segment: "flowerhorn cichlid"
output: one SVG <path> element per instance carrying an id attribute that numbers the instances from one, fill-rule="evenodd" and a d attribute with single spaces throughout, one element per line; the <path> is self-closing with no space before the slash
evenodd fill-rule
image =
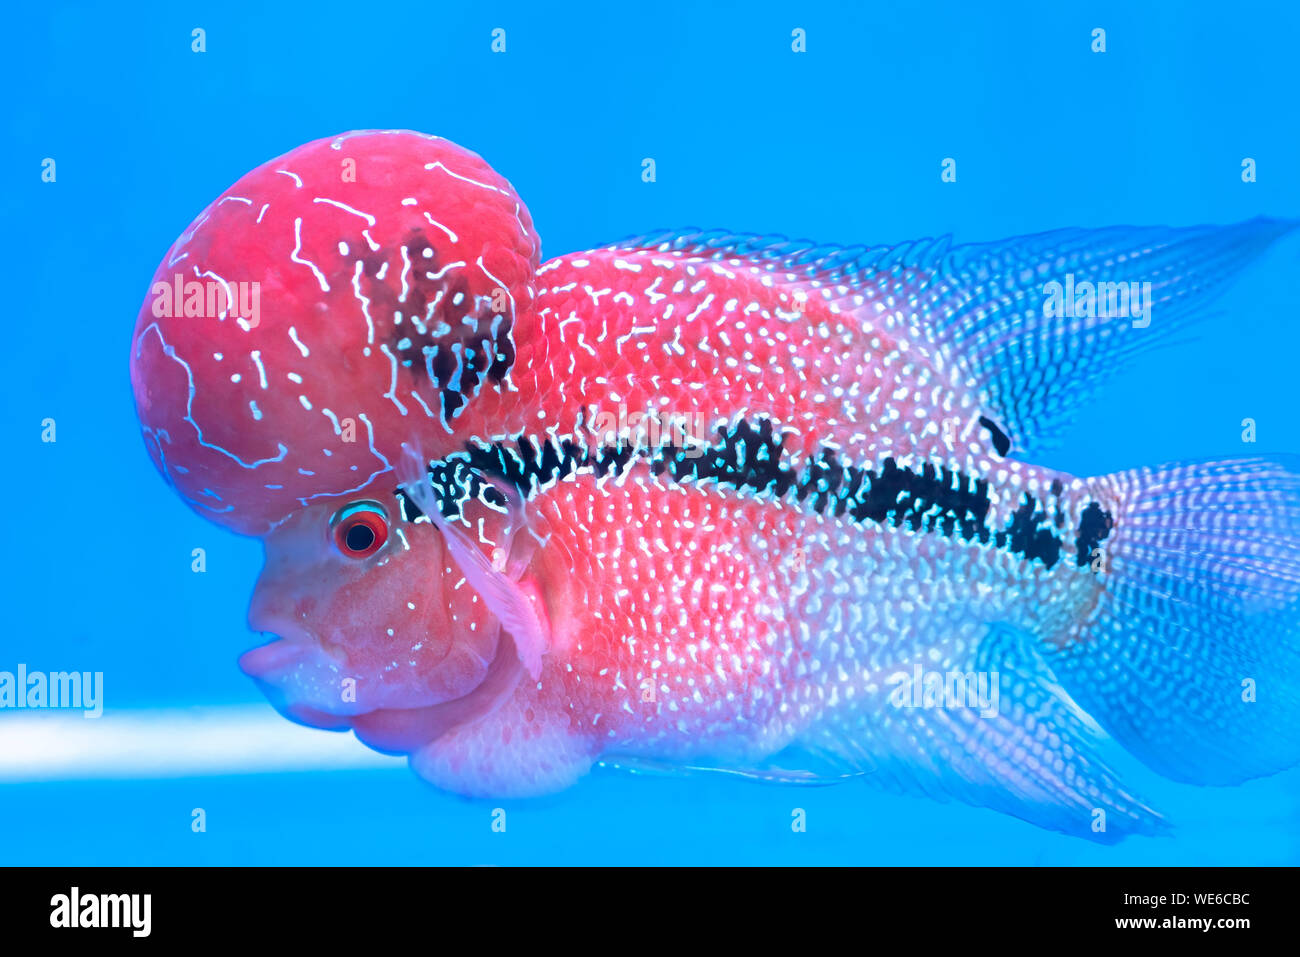
<path id="1" fill-rule="evenodd" d="M 516 190 L 476 155 L 440 138 L 406 131 L 359 131 L 307 144 L 247 174 L 208 207 L 166 253 L 141 310 L 131 345 L 131 376 L 146 447 L 165 479 L 197 513 L 266 547 L 248 619 L 265 641 L 240 661 L 285 716 L 317 728 L 350 729 L 369 747 L 409 755 L 413 770 L 439 788 L 471 796 L 525 796 L 563 790 L 599 763 L 671 772 L 711 769 L 792 784 L 850 780 L 992 808 L 1048 828 L 1106 843 L 1166 825 L 1101 759 L 1107 736 L 1164 776 L 1197 784 L 1236 784 L 1297 763 L 1300 465 L 1286 458 L 1187 463 L 1081 478 L 1025 462 L 1115 369 L 1188 329 L 1227 282 L 1296 224 L 1266 218 L 1224 227 L 1066 229 L 976 246 L 931 239 L 889 247 L 842 247 L 695 230 L 652 235 L 542 261 L 538 234 Z"/>

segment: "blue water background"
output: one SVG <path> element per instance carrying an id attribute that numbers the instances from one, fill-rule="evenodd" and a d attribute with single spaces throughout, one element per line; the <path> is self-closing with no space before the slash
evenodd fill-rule
<path id="1" fill-rule="evenodd" d="M 130 333 L 153 271 L 170 243 L 208 202 L 249 169 L 306 141 L 354 128 L 403 127 L 441 134 L 480 153 L 519 189 L 551 255 L 666 225 L 718 226 L 848 243 L 897 241 L 952 232 L 960 242 L 993 239 L 1062 226 L 1220 222 L 1300 213 L 1300 129 L 1296 107 L 1300 7 L 1292 3 L 691 3 L 584 4 L 319 2 L 299 4 L 17 5 L 6 11 L 0 251 L 4 282 L 3 389 L 6 623 L 0 638 L 0 668 L 103 670 L 111 722 L 113 710 L 259 702 L 234 659 L 254 642 L 243 620 L 261 549 L 195 517 L 155 474 L 138 435 L 126 373 Z M 1127 780 L 1171 816 L 1176 835 L 1101 847 L 966 806 L 882 795 L 862 785 L 800 791 L 724 779 L 645 779 L 604 772 L 545 802 L 508 802 L 508 832 L 490 831 L 491 807 L 436 793 L 403 769 L 151 780 L 0 784 L 0 864 L 21 863 L 847 863 L 1300 863 L 1300 774 L 1294 772 L 1233 789 L 1185 788 L 1126 765 Z M 1083 475 L 1184 458 L 1298 450 L 1296 243 L 1288 243 L 1241 279 L 1198 341 L 1148 356 L 1108 384 L 1071 426 L 1049 464 Z M 190 808 L 207 809 L 208 833 L 190 832 Z M 1242 445 L 1242 418 L 1258 420 L 1258 445 Z M 492 28 L 507 29 L 507 54 L 489 52 Z M 942 158 L 957 158 L 958 182 L 940 183 Z M 57 158 L 57 184 L 40 182 L 42 158 Z M 58 420 L 57 444 L 39 442 L 43 418 Z M 1240 181 L 1242 158 L 1258 160 L 1259 182 Z M 207 549 L 207 574 L 190 572 L 193 547 Z M 807 54 L 790 52 L 792 28 L 807 30 Z M 1090 52 L 1092 28 L 1107 29 L 1107 53 Z M 808 833 L 791 832 L 792 808 L 807 809 Z M 208 53 L 190 52 L 193 27 L 206 29 Z M 657 160 L 657 183 L 641 182 L 642 158 Z"/>

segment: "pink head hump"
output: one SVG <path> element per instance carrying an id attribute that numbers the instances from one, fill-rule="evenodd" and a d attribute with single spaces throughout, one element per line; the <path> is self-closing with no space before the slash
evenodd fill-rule
<path id="1" fill-rule="evenodd" d="M 132 343 L 131 374 L 137 409 L 149 451 L 160 471 L 198 513 L 244 534 L 264 534 L 300 507 L 362 490 L 399 465 L 403 443 L 414 438 L 430 454 L 451 450 L 462 415 L 482 388 L 508 389 L 516 323 L 532 306 L 541 245 L 528 212 L 510 185 L 476 155 L 443 139 L 409 131 L 357 131 L 308 143 L 246 174 L 199 215 L 163 258 L 139 315 Z"/>

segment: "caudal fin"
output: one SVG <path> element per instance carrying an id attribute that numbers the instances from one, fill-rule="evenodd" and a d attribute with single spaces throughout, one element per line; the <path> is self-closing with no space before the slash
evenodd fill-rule
<path id="1" fill-rule="evenodd" d="M 1157 772 L 1183 782 L 1224 786 L 1300 764 L 1300 472 L 1300 457 L 1195 463 L 1133 470 L 1092 480 L 1093 495 L 1108 515 L 1094 568 L 1102 585 L 1099 599 L 1050 657 L 1052 668 L 1074 699 L 1132 753 Z"/>

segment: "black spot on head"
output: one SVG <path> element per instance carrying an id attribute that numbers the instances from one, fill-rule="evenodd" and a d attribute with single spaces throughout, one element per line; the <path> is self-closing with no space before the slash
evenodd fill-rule
<path id="1" fill-rule="evenodd" d="M 446 264 L 422 230 L 416 229 L 400 245 L 406 249 L 405 260 L 397 250 L 381 249 L 365 260 L 363 272 L 368 282 L 369 310 L 375 324 L 377 340 L 383 343 L 410 377 L 417 392 L 435 393 L 449 422 L 486 380 L 501 382 L 516 359 L 512 336 L 513 316 L 509 310 L 493 312 L 494 300 L 473 296 L 464 267 Z M 389 267 L 382 282 L 377 277 L 385 262 Z"/>

